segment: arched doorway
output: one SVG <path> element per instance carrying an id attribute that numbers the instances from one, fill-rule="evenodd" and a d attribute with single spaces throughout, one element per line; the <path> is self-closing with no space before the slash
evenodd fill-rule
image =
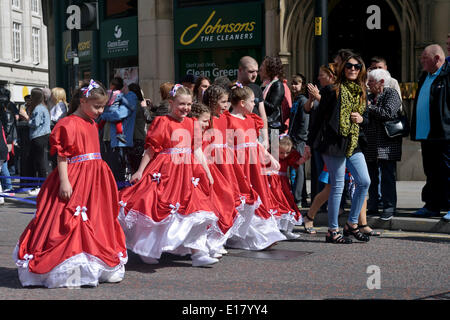
<path id="1" fill-rule="evenodd" d="M 329 7 L 329 59 L 332 60 L 332 55 L 342 48 L 348 48 L 360 53 L 366 64 L 366 66 L 370 66 L 370 58 L 374 56 L 383 56 L 387 61 L 389 70 L 393 77 L 397 78 L 401 77 L 402 44 L 400 28 L 392 10 L 389 6 L 386 1 L 374 0 L 360 0 L 356 1 L 340 1 L 336 3 L 334 7 Z"/>
<path id="2" fill-rule="evenodd" d="M 330 58 L 338 49 L 348 47 L 358 50 L 363 56 L 366 61 L 375 55 L 382 55 L 387 59 L 388 67 L 394 77 L 401 81 L 413 81 L 417 76 L 416 40 L 419 34 L 419 6 L 416 0 L 330 0 L 328 4 L 329 8 L 329 48 Z M 313 69 L 314 63 L 314 0 L 282 0 L 283 6 L 280 6 L 280 55 L 284 55 L 288 62 L 286 66 L 287 76 L 297 72 L 305 73 L 309 82 L 315 73 Z M 369 30 L 366 23 L 370 15 L 366 12 L 369 5 L 376 5 L 380 7 L 381 17 L 381 30 Z M 357 40 L 350 45 L 347 38 L 349 34 L 354 34 Z M 348 29 L 349 25 L 355 27 L 346 33 L 344 26 Z M 275 48 L 268 48 L 270 52 Z M 356 20 L 350 24 L 351 19 Z"/>

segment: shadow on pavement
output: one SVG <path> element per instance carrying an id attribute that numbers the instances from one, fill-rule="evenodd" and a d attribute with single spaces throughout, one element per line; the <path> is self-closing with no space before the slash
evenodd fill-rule
<path id="1" fill-rule="evenodd" d="M 0 279 L 0 287 L 5 288 L 21 289 L 23 288 L 21 284 L 20 283 L 18 276 L 17 268 L 12 268 L 0 267 L 0 273 L 2 276 Z"/>

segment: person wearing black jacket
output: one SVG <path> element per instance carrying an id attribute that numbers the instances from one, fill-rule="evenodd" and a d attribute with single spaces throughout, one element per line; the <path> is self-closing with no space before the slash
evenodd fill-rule
<path id="1" fill-rule="evenodd" d="M 423 208 L 412 214 L 421 217 L 439 216 L 441 210 L 448 211 L 444 219 L 450 221 L 450 96 L 450 67 L 443 50 L 438 44 L 426 46 L 420 58 L 424 72 L 420 78 L 412 115 L 411 130 L 411 140 L 421 142 L 423 165 L 426 178 L 426 183 L 422 190 L 422 200 L 425 204 Z"/>
<path id="2" fill-rule="evenodd" d="M 283 118 L 282 120 L 282 104 L 285 94 L 283 82 L 283 67 L 280 58 L 275 56 L 266 56 L 260 68 L 259 73 L 260 77 L 266 84 L 266 85 L 263 91 L 264 101 L 264 105 L 267 117 L 268 128 L 278 130 L 282 133 L 286 130 Z"/>
<path id="3" fill-rule="evenodd" d="M 362 151 L 366 143 L 361 127 L 367 124 L 366 111 L 366 72 L 364 63 L 360 55 L 351 55 L 338 67 L 337 78 L 334 86 L 323 91 L 315 119 L 311 127 L 307 145 L 320 151 L 329 172 L 329 181 L 331 185 L 331 190 L 328 200 L 328 233 L 326 237 L 327 242 L 344 244 L 352 242 L 350 238 L 344 237 L 339 233 L 338 214 L 345 181 L 345 170 L 348 169 L 354 178 L 356 186 L 348 219 L 344 229 L 344 236 L 352 236 L 361 241 L 369 241 L 369 236 L 360 232 L 358 228 L 358 218 L 368 192 L 370 181 L 366 162 Z"/>

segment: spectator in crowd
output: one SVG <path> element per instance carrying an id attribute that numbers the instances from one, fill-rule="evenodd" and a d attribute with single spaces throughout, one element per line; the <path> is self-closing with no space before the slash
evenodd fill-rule
<path id="1" fill-rule="evenodd" d="M 14 152 L 15 154 L 14 146 L 17 140 L 17 121 L 19 117 L 18 113 L 18 109 L 14 103 L 10 101 L 10 91 L 3 87 L 0 90 L 0 115 L 1 121 L 6 139 L 8 151 L 9 158 L 12 158 L 12 162 L 14 165 Z M 1 184 L 4 192 L 9 192 L 12 188 L 12 183 L 10 178 L 1 178 Z M 1 166 L 1 175 L 5 177 L 10 177 L 9 163 L 6 159 Z"/>
<path id="2" fill-rule="evenodd" d="M 371 65 L 368 71 L 370 71 L 376 69 L 382 69 L 388 71 L 387 64 L 386 60 L 383 57 L 375 56 L 371 58 Z M 388 87 L 397 90 L 395 91 L 399 94 L 400 100 L 401 101 L 402 101 L 402 97 L 401 90 L 399 84 L 397 80 L 391 76 L 389 82 L 384 84 L 384 87 Z"/>
<path id="3" fill-rule="evenodd" d="M 368 97 L 369 104 L 367 109 L 368 111 L 369 121 L 368 125 L 364 128 L 368 143 L 367 149 L 365 155 L 371 181 L 369 192 L 369 199 L 367 205 L 368 214 L 378 214 L 378 185 L 381 184 L 381 198 L 383 205 L 383 211 L 380 217 L 383 220 L 390 220 L 395 213 L 397 202 L 396 179 L 396 171 L 397 161 L 401 161 L 402 145 L 402 137 L 400 136 L 391 138 L 387 136 L 383 122 L 396 119 L 400 116 L 401 100 L 395 88 L 385 86 L 390 83 L 390 74 L 383 68 L 370 70 L 368 77 L 368 86 L 371 94 Z M 379 172 L 381 172 L 381 181 L 379 181 Z"/>
<path id="4" fill-rule="evenodd" d="M 353 242 L 348 236 L 352 236 L 357 240 L 366 242 L 370 239 L 368 235 L 361 233 L 358 227 L 358 219 L 365 200 L 370 183 L 370 179 L 362 150 L 366 142 L 361 127 L 368 121 L 363 116 L 366 106 L 366 72 L 364 63 L 361 57 L 357 55 L 351 55 L 339 66 L 335 85 L 322 92 L 320 102 L 317 111 L 317 116 L 312 125 L 307 145 L 314 147 L 320 151 L 328 170 L 331 190 L 328 200 L 328 232 L 326 238 L 326 242 L 345 244 Z M 344 236 L 339 233 L 338 216 L 341 199 L 344 188 L 346 166 L 355 179 L 356 186 L 348 219 L 344 229 Z"/>
<path id="5" fill-rule="evenodd" d="M 30 128 L 28 124 L 28 119 L 23 116 L 24 112 L 28 116 L 32 115 L 31 114 L 31 95 L 26 95 L 24 98 L 25 103 L 20 107 L 19 112 L 19 120 L 17 124 L 17 129 L 18 137 L 17 144 L 16 153 L 18 157 L 17 166 L 17 173 L 22 177 L 31 177 L 33 174 L 33 167 L 31 162 L 30 153 Z M 25 179 L 20 179 L 22 184 L 31 183 L 33 182 Z"/>
<path id="6" fill-rule="evenodd" d="M 53 106 L 50 111 L 51 121 L 51 127 L 53 128 L 54 126 L 59 120 L 67 115 L 68 107 L 66 92 L 63 88 L 59 87 L 56 87 L 51 90 L 52 93 L 51 98 Z"/>
<path id="7" fill-rule="evenodd" d="M 275 56 L 266 56 L 263 61 L 259 70 L 260 77 L 263 81 L 264 91 L 263 89 L 264 105 L 267 117 L 268 129 L 277 130 L 281 133 L 286 130 L 284 122 L 282 118 L 282 103 L 285 95 L 285 91 L 283 83 L 284 74 L 283 73 L 283 66 L 279 57 Z"/>
<path id="8" fill-rule="evenodd" d="M 137 83 L 133 83 L 128 86 L 130 92 L 134 92 L 137 97 L 138 103 L 136 109 L 136 114 L 134 130 L 133 139 L 133 146 L 129 155 L 129 160 L 131 168 L 131 174 L 133 174 L 138 170 L 143 154 L 145 150 L 146 127 L 147 120 L 146 115 L 146 110 L 148 109 L 147 102 L 144 98 L 142 91 L 140 87 Z"/>
<path id="9" fill-rule="evenodd" d="M 255 83 L 257 79 L 258 75 L 258 65 L 257 61 L 253 58 L 249 56 L 245 56 L 240 59 L 238 69 L 238 80 L 243 86 L 247 86 L 253 91 L 255 98 L 255 106 L 252 112 L 261 117 L 264 123 L 264 126 L 261 133 L 262 140 L 260 141 L 266 149 L 269 147 L 269 139 L 268 130 L 267 117 L 264 105 L 264 98 L 263 93 L 260 86 Z M 231 89 L 230 92 L 231 95 Z"/>
<path id="10" fill-rule="evenodd" d="M 425 204 L 423 208 L 414 213 L 415 216 L 422 217 L 439 216 L 441 210 L 448 211 L 444 218 L 446 222 L 450 220 L 450 117 L 449 99 L 450 95 L 450 64 L 446 61 L 443 49 L 438 44 L 433 44 L 426 47 L 422 53 L 420 60 L 424 71 L 419 80 L 419 84 L 412 114 L 411 131 L 411 139 L 421 143 L 423 166 L 426 179 L 426 183 L 422 190 L 422 200 Z"/>
<path id="11" fill-rule="evenodd" d="M 289 126 L 289 131 L 288 133 L 294 144 L 295 149 L 303 156 L 308 135 L 309 119 L 309 114 L 305 111 L 304 106 L 308 100 L 306 86 L 306 79 L 304 75 L 300 74 L 292 75 L 291 88 L 293 104 L 290 117 Z M 297 205 L 303 207 L 307 206 L 306 175 L 305 164 L 303 163 L 296 169 L 292 171 L 295 173 L 295 179 L 292 188 L 294 199 Z"/>
<path id="12" fill-rule="evenodd" d="M 123 88 L 121 93 L 117 95 L 112 105 L 105 109 L 104 113 L 99 118 L 100 121 L 115 122 L 120 121 L 123 125 L 123 131 L 125 135 L 126 143 L 116 139 L 116 126 L 110 126 L 112 157 L 110 165 L 117 182 L 122 183 L 129 180 L 132 170 L 128 158 L 128 154 L 130 153 L 133 146 L 133 141 L 136 112 L 138 104 L 140 105 L 137 96 L 134 92 L 130 91 L 126 84 Z"/>
<path id="13" fill-rule="evenodd" d="M 211 82 L 209 78 L 205 76 L 201 76 L 196 79 L 196 80 L 193 91 L 194 97 L 194 102 L 201 102 L 203 99 L 203 95 L 205 91 L 211 84 Z"/>
<path id="14" fill-rule="evenodd" d="M 30 141 L 31 139 L 30 153 L 33 164 L 33 177 L 36 173 L 39 178 L 46 178 L 48 173 L 48 156 L 49 136 L 51 131 L 50 126 L 50 114 L 46 105 L 45 106 L 44 91 L 38 88 L 34 88 L 31 92 L 31 108 L 30 106 L 31 117 L 22 109 L 20 115 L 27 119 L 30 130 Z M 40 188 L 35 188 L 29 191 L 29 194 L 35 196 L 39 193 Z"/>

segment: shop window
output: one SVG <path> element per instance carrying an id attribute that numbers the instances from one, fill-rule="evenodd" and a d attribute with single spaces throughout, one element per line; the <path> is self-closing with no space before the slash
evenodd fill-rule
<path id="1" fill-rule="evenodd" d="M 137 15 L 137 0 L 106 0 L 105 15 L 107 19 L 108 19 L 115 18 L 113 19 L 119 18 L 133 16 Z"/>

